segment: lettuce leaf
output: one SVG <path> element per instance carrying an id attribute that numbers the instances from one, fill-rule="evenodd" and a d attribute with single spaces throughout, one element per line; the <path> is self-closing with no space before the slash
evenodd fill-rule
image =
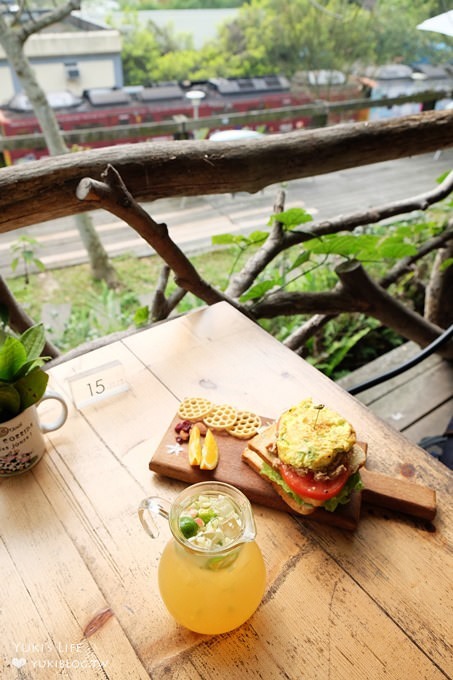
<path id="1" fill-rule="evenodd" d="M 324 502 L 323 506 L 327 511 L 331 512 L 335 511 L 339 504 L 340 505 L 346 504 L 349 502 L 351 493 L 362 489 L 364 485 L 363 484 L 358 471 L 348 479 L 345 485 L 337 495 Z"/>
<path id="2" fill-rule="evenodd" d="M 311 504 L 307 503 L 288 486 L 281 476 L 276 470 L 266 463 L 263 463 L 260 473 L 263 477 L 267 478 L 270 481 L 279 485 L 295 502 L 301 506 L 313 507 Z"/>
<path id="3" fill-rule="evenodd" d="M 359 472 L 355 472 L 348 480 L 345 485 L 337 495 L 324 502 L 321 507 L 330 512 L 335 511 L 338 506 L 349 503 L 351 492 L 363 489 L 363 484 Z M 306 506 L 313 507 L 311 504 L 307 503 L 286 484 L 279 472 L 266 463 L 263 463 L 260 474 L 272 482 L 277 484 L 297 503 L 301 506 Z"/>

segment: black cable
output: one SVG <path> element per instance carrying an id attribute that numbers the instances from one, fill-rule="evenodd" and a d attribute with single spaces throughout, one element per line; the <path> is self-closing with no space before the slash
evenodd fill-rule
<path id="1" fill-rule="evenodd" d="M 363 382 L 347 390 L 352 396 L 384 382 L 387 380 L 397 376 L 416 365 L 422 361 L 448 342 L 453 335 L 453 325 L 452 325 L 430 344 L 426 347 L 418 354 L 404 363 L 400 366 L 390 370 L 380 375 Z"/>

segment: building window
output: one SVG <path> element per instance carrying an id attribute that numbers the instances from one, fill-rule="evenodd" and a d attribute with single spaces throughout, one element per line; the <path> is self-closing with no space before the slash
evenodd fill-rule
<path id="1" fill-rule="evenodd" d="M 78 63 L 76 61 L 73 61 L 69 62 L 65 62 L 64 64 L 66 76 L 67 79 L 71 80 L 75 80 L 79 78 L 80 76 L 80 71 Z"/>

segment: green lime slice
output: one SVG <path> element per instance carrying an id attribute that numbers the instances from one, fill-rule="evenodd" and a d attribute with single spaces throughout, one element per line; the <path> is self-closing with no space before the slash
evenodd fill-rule
<path id="1" fill-rule="evenodd" d="M 198 517 L 200 517 L 206 525 L 211 519 L 212 519 L 217 516 L 215 511 L 211 508 L 201 508 L 198 512 Z"/>
<path id="2" fill-rule="evenodd" d="M 183 536 L 188 539 L 196 535 L 198 531 L 199 527 L 193 518 L 185 516 L 179 518 L 179 528 Z"/>

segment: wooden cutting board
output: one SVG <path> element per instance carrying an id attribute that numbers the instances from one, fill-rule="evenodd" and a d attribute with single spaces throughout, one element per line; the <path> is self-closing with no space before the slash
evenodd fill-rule
<path id="1" fill-rule="evenodd" d="M 170 424 L 149 464 L 150 471 L 191 484 L 203 481 L 219 481 L 229 483 L 242 491 L 251 502 L 287 512 L 292 512 L 285 503 L 269 484 L 246 464 L 241 457 L 242 452 L 252 441 L 261 446 L 273 436 L 275 425 L 271 419 L 262 418 L 263 423 L 267 428 L 253 440 L 246 441 L 237 439 L 225 433 L 215 433 L 219 449 L 219 461 L 215 470 L 209 472 L 189 465 L 187 453 L 187 443 L 177 447 L 175 426 L 181 419 L 177 414 Z M 367 470 L 362 470 L 362 480 L 365 486 L 363 491 L 352 495 L 350 503 L 339 507 L 334 513 L 318 509 L 311 515 L 302 517 L 353 531 L 358 525 L 362 500 L 377 505 L 413 515 L 425 519 L 432 520 L 436 512 L 435 492 L 422 486 Z M 366 449 L 366 443 L 359 444 Z"/>

